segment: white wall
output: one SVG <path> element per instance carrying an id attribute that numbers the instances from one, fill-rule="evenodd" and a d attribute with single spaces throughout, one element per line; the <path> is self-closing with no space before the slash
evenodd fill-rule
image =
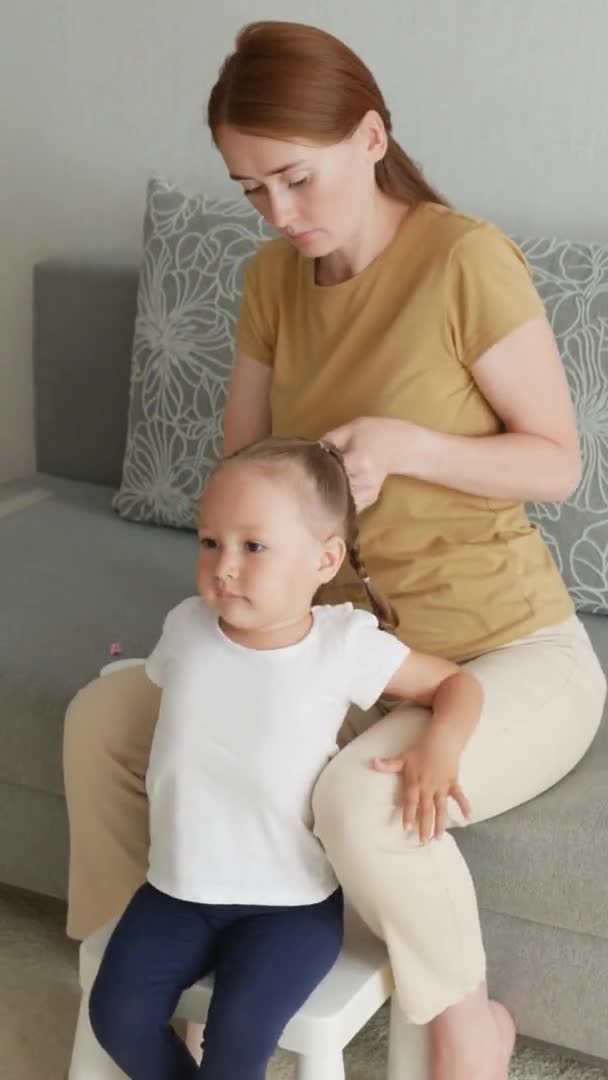
<path id="1" fill-rule="evenodd" d="M 362 54 L 375 72 L 392 109 L 397 136 L 451 200 L 463 208 L 493 218 L 507 228 L 608 240 L 607 0 L 470 0 L 331 0 L 299 0 L 143 0 L 3 0 L 0 55 L 0 479 L 26 474 L 33 466 L 31 362 L 31 267 L 38 258 L 64 253 L 138 249 L 145 182 L 150 171 L 217 193 L 230 190 L 201 119 L 203 102 L 238 27 L 254 18 L 276 17 L 316 23 L 338 34 Z"/>

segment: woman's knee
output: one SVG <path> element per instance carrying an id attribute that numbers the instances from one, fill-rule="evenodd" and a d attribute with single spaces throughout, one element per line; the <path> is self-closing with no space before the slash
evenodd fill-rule
<path id="1" fill-rule="evenodd" d="M 358 791 L 358 782 L 361 778 L 361 771 L 338 755 L 326 768 L 317 782 L 313 795 L 314 833 L 321 842 L 347 895 L 353 895 L 353 874 L 359 884 L 363 870 L 374 857 L 377 813 L 373 812 L 365 795 Z"/>
<path id="2" fill-rule="evenodd" d="M 373 827 L 372 822 L 383 825 L 394 816 L 400 782 L 398 775 L 382 773 L 373 768 L 374 758 L 389 758 L 403 752 L 417 740 L 428 722 L 429 711 L 421 707 L 408 705 L 395 708 L 352 741 L 329 762 L 318 779 L 313 794 L 313 808 L 316 834 L 328 849 L 335 849 L 337 843 L 351 843 L 354 848 L 365 843 L 361 829 L 362 823 L 366 834 Z"/>
<path id="3" fill-rule="evenodd" d="M 312 798 L 314 821 L 314 832 L 328 850 L 332 845 L 331 839 L 338 833 L 342 836 L 348 827 L 355 793 L 349 782 L 350 769 L 344 763 L 345 751 L 341 751 L 325 768 L 316 782 Z"/>
<path id="4" fill-rule="evenodd" d="M 313 794 L 313 809 L 316 834 L 328 850 L 335 849 L 336 845 L 351 844 L 357 846 L 360 836 L 360 824 L 373 818 L 379 806 L 389 808 L 394 804 L 397 788 L 397 781 L 394 776 L 373 770 L 372 761 L 375 756 L 390 756 L 370 745 L 369 732 L 356 739 L 330 761 L 317 780 Z"/>
<path id="5" fill-rule="evenodd" d="M 424 847 L 415 831 L 408 833 L 404 829 L 399 798 L 399 775 L 381 773 L 371 768 L 372 752 L 352 754 L 355 744 L 351 745 L 333 759 L 320 776 L 313 794 L 314 832 L 323 845 L 348 899 L 366 913 L 365 918 L 371 923 L 371 911 L 381 912 L 385 904 L 386 881 L 392 872 L 396 854 L 404 858 L 400 865 L 408 867 L 408 873 L 415 872 L 412 857 L 416 857 Z"/>

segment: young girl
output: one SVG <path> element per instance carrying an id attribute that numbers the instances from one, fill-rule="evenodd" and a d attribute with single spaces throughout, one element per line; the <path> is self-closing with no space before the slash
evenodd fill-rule
<path id="1" fill-rule="evenodd" d="M 382 694 L 419 701 L 446 720 L 444 742 L 421 743 L 406 756 L 402 812 L 405 826 L 418 826 L 421 843 L 442 832 L 447 796 L 455 798 L 465 816 L 470 808 L 458 784 L 458 753 L 449 734 L 450 716 L 474 728 L 481 711 L 481 690 L 476 680 L 450 662 L 412 652 L 388 631 L 392 614 L 371 583 L 358 548 L 355 507 L 340 453 L 327 443 L 273 438 L 250 446 L 217 465 L 200 504 L 197 594 L 168 613 L 160 640 L 145 664 L 148 677 L 162 689 L 162 703 L 147 775 L 151 839 L 148 878 L 132 899 L 111 937 L 90 999 L 91 1024 L 100 1043 L 132 1080 L 261 1080 L 284 1027 L 336 960 L 342 941 L 342 895 L 313 827 L 311 800 L 316 778 L 337 750 L 337 735 L 351 703 L 368 710 Z M 182 991 L 213 968 L 215 973 L 214 993 L 205 1029 L 203 1061 L 200 1067 L 169 1024 Z M 365 584 L 375 616 L 347 605 L 312 606 L 316 591 L 336 575 L 346 555 Z M 369 765 L 392 772 L 393 763 L 376 761 Z"/>

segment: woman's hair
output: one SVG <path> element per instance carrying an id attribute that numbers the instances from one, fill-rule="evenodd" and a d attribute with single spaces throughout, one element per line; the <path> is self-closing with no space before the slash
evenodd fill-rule
<path id="1" fill-rule="evenodd" d="M 214 469 L 214 474 L 229 462 L 248 462 L 299 470 L 307 478 L 324 516 L 328 519 L 329 527 L 344 539 L 349 560 L 365 588 L 373 611 L 382 630 L 394 631 L 398 624 L 398 617 L 390 604 L 375 587 L 370 578 L 360 550 L 356 507 L 342 455 L 332 444 L 322 441 L 314 441 L 302 438 L 270 437 L 247 446 L 221 460 Z"/>
<path id="2" fill-rule="evenodd" d="M 392 135 L 391 115 L 373 75 L 359 57 L 339 39 L 318 28 L 292 22 L 262 21 L 245 26 L 237 36 L 235 51 L 226 58 L 208 102 L 208 122 L 216 144 L 221 126 L 230 126 L 242 132 L 288 140 L 304 139 L 315 144 L 335 144 L 348 138 L 369 110 L 375 110 L 383 121 L 388 137 L 388 148 L 384 159 L 376 163 L 376 182 L 382 193 L 411 206 L 426 201 L 445 205 L 445 200 L 426 181 L 419 166 L 408 156 Z"/>

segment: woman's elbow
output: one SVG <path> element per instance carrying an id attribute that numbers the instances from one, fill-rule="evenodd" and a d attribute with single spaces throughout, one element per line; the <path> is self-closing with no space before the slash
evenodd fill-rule
<path id="1" fill-rule="evenodd" d="M 562 502 L 566 500 L 575 492 L 582 478 L 582 460 L 579 448 L 577 446 L 574 451 L 570 450 L 564 456 L 563 464 L 560 468 L 559 475 L 555 477 L 555 493 L 552 497 L 552 501 L 558 502 Z"/>

